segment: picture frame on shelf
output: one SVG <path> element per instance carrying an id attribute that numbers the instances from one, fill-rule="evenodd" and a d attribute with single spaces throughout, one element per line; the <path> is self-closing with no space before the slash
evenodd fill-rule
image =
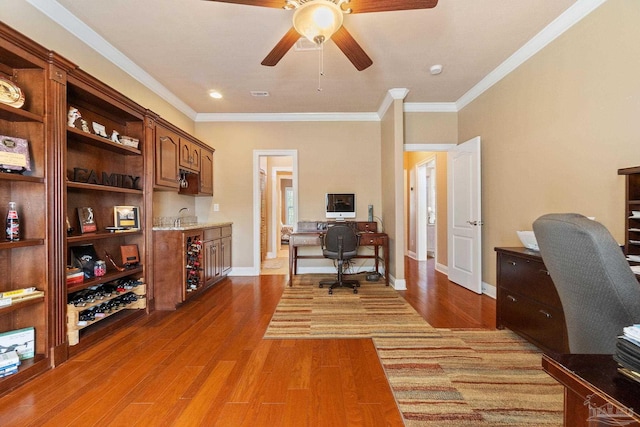
<path id="1" fill-rule="evenodd" d="M 140 215 L 138 206 L 114 206 L 114 226 L 118 228 L 123 228 L 129 230 L 140 230 Z"/>
<path id="2" fill-rule="evenodd" d="M 108 138 L 108 135 L 107 135 L 105 126 L 101 124 L 96 122 L 92 122 L 92 126 L 94 131 L 96 135 L 104 138 Z"/>
<path id="3" fill-rule="evenodd" d="M 88 233 L 93 233 L 97 231 L 97 226 L 94 213 L 93 208 L 89 207 L 79 207 L 77 209 L 80 228 L 80 232 L 83 234 Z"/>
<path id="4" fill-rule="evenodd" d="M 31 171 L 31 163 L 29 153 L 29 143 L 26 139 L 2 135 L 0 135 L 0 171 L 11 173 L 22 173 L 26 171 Z"/>

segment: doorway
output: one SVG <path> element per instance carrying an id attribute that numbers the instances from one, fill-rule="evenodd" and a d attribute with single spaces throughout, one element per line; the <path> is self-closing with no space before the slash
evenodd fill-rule
<path id="1" fill-rule="evenodd" d="M 298 208 L 298 191 L 297 150 L 254 150 L 254 269 L 257 274 L 288 274 L 288 246 L 286 242 L 287 230 L 297 222 Z M 284 224 L 289 222 L 293 224 Z"/>
<path id="2" fill-rule="evenodd" d="M 416 193 L 417 198 L 416 221 L 417 225 L 416 232 L 416 257 L 418 261 L 425 261 L 429 258 L 436 258 L 436 235 L 437 231 L 436 224 L 437 200 L 437 179 L 435 154 L 431 154 L 426 160 L 422 161 L 416 165 Z"/>

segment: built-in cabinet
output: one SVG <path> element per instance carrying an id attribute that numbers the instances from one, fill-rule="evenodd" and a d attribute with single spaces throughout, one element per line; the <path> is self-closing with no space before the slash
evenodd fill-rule
<path id="1" fill-rule="evenodd" d="M 218 225 L 198 227 L 189 227 L 185 229 L 155 229 L 154 234 L 154 246 L 153 253 L 154 261 L 155 310 L 174 310 L 186 301 L 199 294 L 210 286 L 227 276 L 231 268 L 232 224 L 225 223 Z"/>
<path id="2" fill-rule="evenodd" d="M 0 378 L 0 394 L 5 393 L 100 340 L 103 336 L 153 309 L 156 291 L 153 275 L 152 193 L 154 189 L 187 190 L 180 185 L 180 170 L 185 171 L 190 189 L 182 194 L 213 195 L 213 149 L 182 131 L 83 71 L 74 64 L 0 23 L 0 135 L 3 146 L 0 153 L 0 216 L 6 217 L 9 202 L 16 202 L 20 221 L 20 240 L 10 241 L 0 235 L 0 293 L 11 293 L 33 287 L 37 290 L 26 297 L 12 298 L 10 294 L 0 295 L 0 334 L 32 328 L 34 355 L 21 361 L 17 372 Z M 179 233 L 180 243 L 155 258 L 162 267 L 171 267 L 169 254 L 176 255 L 180 287 L 176 302 L 183 301 L 225 276 L 231 267 L 231 225 L 211 234 L 206 233 L 209 255 L 201 249 L 208 226 L 192 237 Z M 68 266 L 74 263 L 72 248 L 93 248 L 98 259 L 106 261 L 104 269 L 79 281 L 67 281 Z M 202 250 L 190 267 L 198 278 L 191 290 L 186 288 L 187 242 Z M 115 285 L 116 293 L 78 301 L 77 295 L 91 294 L 105 285 Z M 122 247 L 135 250 L 139 260 L 125 263 Z M 28 158 L 13 146 L 23 144 L 28 143 Z M 17 159 L 24 162 L 22 170 L 10 172 Z M 115 206 L 122 212 L 136 212 L 130 216 L 115 217 Z M 126 223 L 129 229 L 107 229 L 118 226 Z M 80 218 L 94 227 L 83 228 Z M 173 288 L 160 286 L 159 290 L 170 292 Z M 212 267 L 204 271 L 202 261 Z M 160 238 L 159 247 L 167 242 Z"/>
<path id="3" fill-rule="evenodd" d="M 71 299 L 80 291 L 106 284 L 115 286 L 128 280 L 146 285 L 147 218 L 151 210 L 151 189 L 145 179 L 145 109 L 126 98 L 80 70 L 73 70 L 68 73 L 66 85 L 66 111 L 78 111 L 82 118 L 68 120 L 66 124 L 66 199 L 65 207 L 66 221 L 71 227 L 66 234 L 67 257 L 65 265 L 73 265 L 72 250 L 89 245 L 93 247 L 98 258 L 106 261 L 106 274 L 87 278 L 82 283 L 67 286 L 67 293 Z M 114 308 L 90 321 L 83 321 L 73 314 L 77 312 L 72 306 L 67 307 L 67 331 L 69 346 L 92 344 L 114 328 L 130 322 L 132 317 L 145 313 L 146 304 L 137 303 Z M 121 246 L 132 246 L 137 249 L 140 261 L 126 268 L 121 253 Z M 79 219 L 87 209 L 95 224 L 95 231 L 84 232 Z M 121 212 L 132 212 L 131 219 L 122 224 L 116 221 L 115 210 L 117 206 Z M 82 308 L 85 313 L 101 310 L 93 302 Z M 121 141 L 126 138 L 138 140 L 138 146 L 125 145 Z M 123 224 L 132 228 L 121 230 L 107 230 Z M 103 137 L 95 129 L 96 123 L 104 128 Z M 146 299 L 146 293 L 137 294 L 140 300 Z M 70 352 L 78 351 L 84 346 L 70 348 Z"/>
<path id="4" fill-rule="evenodd" d="M 202 196 L 213 196 L 213 163 L 214 149 L 184 132 L 161 118 L 156 118 L 155 127 L 149 136 L 154 142 L 155 151 L 154 178 L 154 189 L 161 190 L 179 191 L 180 194 Z"/>
<path id="5" fill-rule="evenodd" d="M 200 145 L 192 141 L 187 138 L 180 138 L 180 142 L 179 144 L 180 150 L 179 163 L 181 168 L 198 173 L 200 172 L 200 158 L 201 154 Z"/>
<path id="6" fill-rule="evenodd" d="M 52 201 L 49 195 L 52 190 L 51 179 L 55 179 L 54 170 L 48 161 L 46 138 L 50 129 L 47 117 L 47 93 L 50 89 L 49 78 L 53 65 L 49 63 L 46 51 L 0 24 L 0 78 L 19 87 L 24 95 L 24 104 L 20 109 L 0 102 L 0 135 L 14 141 L 15 139 L 28 140 L 30 148 L 30 170 L 22 174 L 0 173 L 0 213 L 4 225 L 9 202 L 16 202 L 20 219 L 20 241 L 5 241 L 5 232 L 0 237 L 0 293 L 8 292 L 29 287 L 36 287 L 38 291 L 37 297 L 26 300 L 14 300 L 11 305 L 0 307 L 0 334 L 25 328 L 34 328 L 35 356 L 22 361 L 18 373 L 0 379 L 0 393 L 5 392 L 49 368 L 51 364 L 49 351 L 53 341 L 50 331 L 56 322 L 52 310 L 54 291 L 50 278 L 54 271 L 49 263 L 43 262 L 51 257 L 51 234 L 49 213 Z"/>
<path id="7" fill-rule="evenodd" d="M 640 167 L 631 167 L 618 170 L 618 174 L 625 176 L 625 252 L 630 262 L 635 265 L 640 264 Z"/>
<path id="8" fill-rule="evenodd" d="M 497 317 L 496 324 L 498 328 L 508 328 L 517 333 L 544 350 L 559 353 L 569 353 L 568 338 L 562 305 L 554 284 L 539 253 L 525 248 L 496 248 L 497 254 L 497 296 L 496 311 Z"/>

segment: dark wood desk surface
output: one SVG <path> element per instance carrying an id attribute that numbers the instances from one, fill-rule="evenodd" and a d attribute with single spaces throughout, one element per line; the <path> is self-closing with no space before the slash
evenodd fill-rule
<path id="1" fill-rule="evenodd" d="M 374 249 L 374 255 L 365 255 L 359 254 L 354 258 L 369 259 L 373 259 L 375 264 L 375 270 L 379 273 L 379 261 L 382 260 L 384 265 L 384 270 L 385 284 L 389 286 L 389 245 L 387 233 L 369 232 L 366 231 L 359 233 L 360 239 L 359 246 L 372 246 Z M 289 284 L 291 287 L 293 275 L 297 275 L 297 263 L 298 259 L 324 259 L 324 255 L 298 255 L 298 247 L 309 246 L 321 246 L 323 231 L 317 231 L 315 232 L 298 232 L 290 234 L 289 247 Z M 383 251 L 383 257 L 380 256 L 380 247 Z"/>
<path id="2" fill-rule="evenodd" d="M 627 379 L 617 372 L 617 364 L 611 355 L 593 355 L 571 354 L 554 355 L 544 354 L 542 361 L 542 365 L 545 371 L 565 387 L 565 399 L 564 426 L 569 427 L 587 427 L 612 425 L 627 426 L 640 426 L 640 384 Z"/>

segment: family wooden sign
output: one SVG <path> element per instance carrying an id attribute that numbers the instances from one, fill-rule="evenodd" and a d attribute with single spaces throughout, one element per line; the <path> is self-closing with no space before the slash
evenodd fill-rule
<path id="1" fill-rule="evenodd" d="M 132 189 L 142 189 L 140 186 L 140 178 L 142 177 L 124 174 L 103 172 L 100 174 L 93 170 L 82 168 L 73 168 L 73 181 L 83 183 L 100 185 Z"/>

